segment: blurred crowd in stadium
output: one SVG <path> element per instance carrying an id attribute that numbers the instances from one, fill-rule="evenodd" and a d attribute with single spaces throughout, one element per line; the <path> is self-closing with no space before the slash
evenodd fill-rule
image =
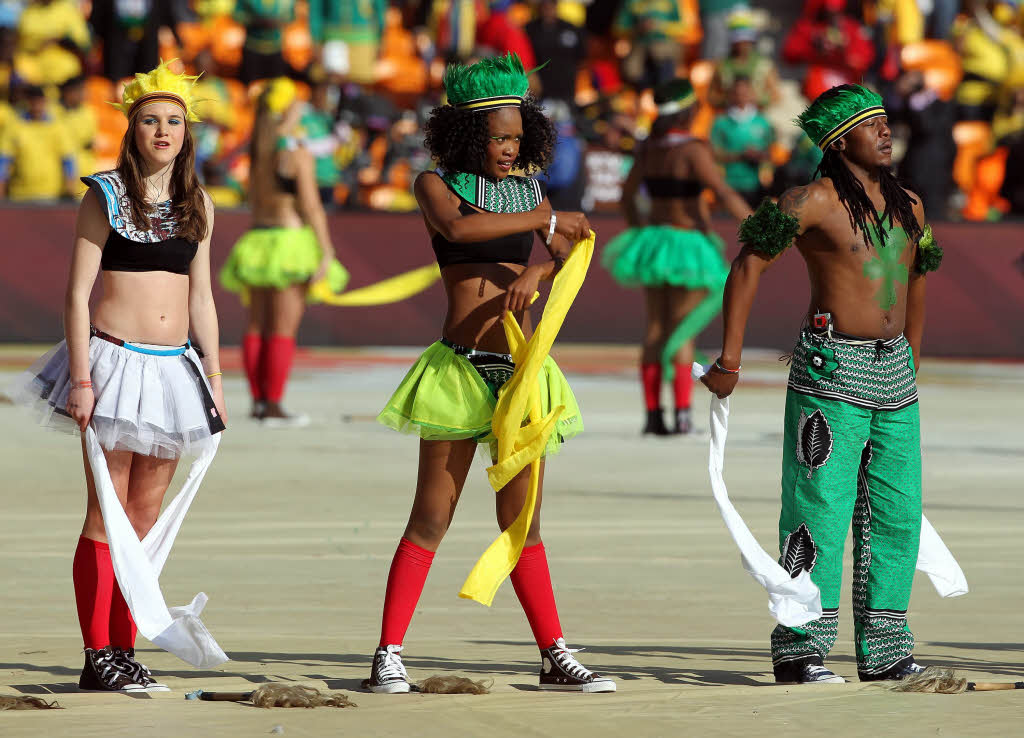
<path id="1" fill-rule="evenodd" d="M 528 68 L 543 64 L 531 83 L 558 126 L 560 137 L 554 165 L 545 175 L 556 208 L 614 212 L 634 147 L 643 140 L 655 114 L 651 87 L 676 75 L 689 75 L 701 101 L 693 132 L 710 139 L 730 184 L 752 203 L 811 178 L 821 152 L 790 123 L 809 98 L 838 83 L 864 81 L 883 93 L 894 133 L 899 173 L 924 199 L 931 217 L 989 220 L 1024 211 L 1024 7 L 1018 2 L 979 0 L 802 0 L 681 0 L 27 0 L 0 0 L 0 200 L 49 201 L 80 196 L 78 175 L 113 166 L 126 121 L 107 101 L 115 99 L 122 79 L 176 57 L 200 79 L 203 123 L 197 127 L 199 172 L 220 207 L 244 205 L 253 102 L 262 80 L 286 74 L 297 79 L 308 102 L 300 133 L 315 156 L 322 196 L 328 207 L 407 211 L 415 209 L 410 183 L 417 172 L 431 165 L 421 147 L 420 123 L 442 96 L 440 81 L 445 63 L 513 50 Z"/>

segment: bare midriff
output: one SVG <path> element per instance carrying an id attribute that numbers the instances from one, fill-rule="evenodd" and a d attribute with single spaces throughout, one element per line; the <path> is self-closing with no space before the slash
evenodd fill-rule
<path id="1" fill-rule="evenodd" d="M 188 340 L 189 322 L 189 276 L 160 271 L 146 272 L 101 271 L 102 296 L 92 315 L 92 324 L 101 331 L 126 341 L 171 346 L 181 346 Z"/>
<path id="2" fill-rule="evenodd" d="M 297 209 L 296 197 L 288 193 L 276 191 L 253 199 L 253 227 L 278 228 L 301 228 L 306 224 Z"/>
<path id="3" fill-rule="evenodd" d="M 449 265 L 442 269 L 442 277 L 448 300 L 448 309 L 442 332 L 443 337 L 454 343 L 479 350 L 500 353 L 509 353 L 508 343 L 502 323 L 502 317 L 506 291 L 509 285 L 525 270 L 525 266 L 512 263 L 470 263 Z M 515 315 L 527 338 L 532 334 L 532 326 L 529 311 L 523 311 Z"/>

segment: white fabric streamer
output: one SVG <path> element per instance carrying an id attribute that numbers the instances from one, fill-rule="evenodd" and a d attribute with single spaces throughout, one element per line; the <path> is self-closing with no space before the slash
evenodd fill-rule
<path id="1" fill-rule="evenodd" d="M 798 627 L 819 618 L 822 613 L 819 590 L 805 570 L 794 579 L 758 543 L 729 498 L 723 476 L 725 443 L 728 429 L 729 397 L 722 400 L 713 395 L 710 404 L 711 441 L 710 445 L 709 470 L 713 495 L 726 526 L 740 551 L 743 568 L 769 593 L 769 609 L 774 618 L 783 626 Z M 922 515 L 921 537 L 917 569 L 927 574 L 939 595 L 943 597 L 959 596 L 968 593 L 968 586 L 962 570 L 929 521 Z M 698 380 L 708 371 L 695 361 L 692 367 L 692 378 Z"/>
<path id="2" fill-rule="evenodd" d="M 85 433 L 86 449 L 101 509 L 115 576 L 140 633 L 155 644 L 194 666 L 201 668 L 210 668 L 226 662 L 228 658 L 199 618 L 208 598 L 202 591 L 186 606 L 168 608 L 159 585 L 159 577 L 187 511 L 213 459 L 220 441 L 220 434 L 214 435 L 212 447 L 203 451 L 193 462 L 181 491 L 166 507 L 149 533 L 140 541 L 118 498 L 112 482 L 104 453 L 93 428 L 89 426 Z"/>

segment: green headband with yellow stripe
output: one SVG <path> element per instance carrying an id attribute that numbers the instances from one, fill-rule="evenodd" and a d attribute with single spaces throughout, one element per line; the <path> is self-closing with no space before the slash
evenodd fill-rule
<path id="1" fill-rule="evenodd" d="M 820 148 L 824 150 L 861 124 L 873 118 L 887 115 L 879 95 L 860 85 L 848 84 L 832 88 L 821 94 L 795 121 Z"/>
<path id="2" fill-rule="evenodd" d="M 529 87 L 528 78 L 521 61 L 517 55 L 510 53 L 503 57 L 486 58 L 472 65 L 451 64 L 446 69 L 442 79 L 448 103 L 461 110 L 486 111 L 504 107 L 517 107 L 521 105 Z"/>

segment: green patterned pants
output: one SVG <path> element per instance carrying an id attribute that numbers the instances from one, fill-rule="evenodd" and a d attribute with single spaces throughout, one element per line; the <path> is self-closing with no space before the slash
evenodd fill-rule
<path id="1" fill-rule="evenodd" d="M 917 559 L 921 516 L 921 472 L 919 418 L 913 361 L 908 343 L 903 337 L 862 345 L 847 344 L 841 339 L 805 332 L 794 352 L 786 404 L 782 478 L 782 510 L 779 524 L 781 563 L 792 575 L 807 569 L 821 592 L 823 617 L 800 628 L 777 626 L 770 637 L 776 675 L 803 660 L 823 661 L 836 640 L 845 540 L 851 526 L 854 534 L 853 611 L 858 669 L 861 678 L 878 678 L 912 655 L 915 640 L 907 625 L 906 616 Z"/>

